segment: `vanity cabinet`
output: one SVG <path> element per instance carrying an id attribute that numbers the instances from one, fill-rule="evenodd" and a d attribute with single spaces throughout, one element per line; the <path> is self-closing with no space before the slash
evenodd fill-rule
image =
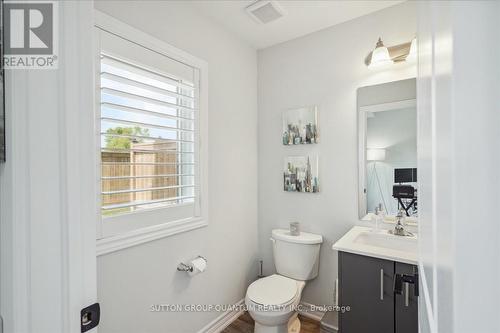
<path id="1" fill-rule="evenodd" d="M 403 276 L 407 279 L 416 274 L 416 266 L 387 260 L 344 252 L 339 252 L 339 306 L 350 306 L 350 311 L 341 312 L 339 318 L 339 333 L 371 333 L 375 332 L 392 333 L 418 333 L 418 303 L 413 284 L 401 280 Z M 400 279 L 401 294 L 395 292 L 398 277 Z"/>

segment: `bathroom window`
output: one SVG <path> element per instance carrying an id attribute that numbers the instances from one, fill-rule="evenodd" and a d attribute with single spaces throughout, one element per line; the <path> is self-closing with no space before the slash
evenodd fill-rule
<path id="1" fill-rule="evenodd" d="M 195 196 L 195 146 L 196 88 L 195 83 L 162 74 L 158 71 L 144 69 L 137 64 L 114 57 L 103 52 L 100 61 L 100 91 L 101 155 L 102 213 L 103 217 L 194 202 Z"/>
<path id="2" fill-rule="evenodd" d="M 99 46 L 96 79 L 98 87 L 98 106 L 100 173 L 100 203 L 101 219 L 98 240 L 121 235 L 156 233 L 159 229 L 162 237 L 169 234 L 168 229 L 182 230 L 182 225 L 204 223 L 201 201 L 206 189 L 202 182 L 205 155 L 200 148 L 203 137 L 200 113 L 207 111 L 200 107 L 200 85 L 201 67 L 178 58 L 158 41 L 127 26 L 120 27 L 136 32 L 137 39 L 131 38 L 129 32 L 124 39 L 118 34 L 96 28 Z"/>

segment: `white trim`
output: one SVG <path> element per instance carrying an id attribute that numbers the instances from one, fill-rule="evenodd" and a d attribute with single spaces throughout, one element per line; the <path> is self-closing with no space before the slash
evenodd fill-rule
<path id="1" fill-rule="evenodd" d="M 168 56 L 187 65 L 201 69 L 206 70 L 208 66 L 207 62 L 188 53 L 182 50 L 168 44 L 164 41 L 156 38 L 137 29 L 113 17 L 96 10 L 94 18 L 95 26 L 110 33 L 120 36 L 126 36 L 126 39 L 132 41 L 140 41 L 140 45 L 141 45 L 150 49 Z"/>
<path id="2" fill-rule="evenodd" d="M 367 211 L 367 196 L 366 189 L 367 191 L 366 174 L 366 152 L 367 140 L 366 136 L 367 130 L 367 112 L 360 112 L 358 107 L 357 115 L 358 135 L 358 203 L 358 219 L 365 215 Z"/>
<path id="3" fill-rule="evenodd" d="M 30 308 L 31 296 L 29 268 L 31 255 L 29 251 L 30 212 L 26 207 L 31 207 L 29 148 L 30 133 L 27 129 L 28 125 L 28 101 L 26 97 L 30 90 L 29 81 L 31 71 L 23 70 L 5 70 L 5 126 L 7 147 L 6 152 L 6 163 L 0 163 L 0 308 L 3 319 L 3 328 L 5 332 L 28 332 L 31 319 L 28 309 Z"/>
<path id="4" fill-rule="evenodd" d="M 419 273 L 419 281 L 420 285 L 419 287 L 423 292 L 423 297 L 419 297 L 419 302 L 425 302 L 425 305 L 428 324 L 431 329 L 431 332 L 437 332 L 437 325 L 434 314 L 430 296 L 429 291 L 426 274 L 425 273 L 424 266 L 420 261 L 418 264 L 418 271 L 423 273 Z M 419 326 L 423 323 L 419 322 Z"/>
<path id="5" fill-rule="evenodd" d="M 405 109 L 413 107 L 416 107 L 416 99 L 410 99 L 408 100 L 404 100 L 393 102 L 383 103 L 370 105 L 362 106 L 359 107 L 359 112 L 377 112 L 394 110 L 401 109 Z"/>
<path id="6" fill-rule="evenodd" d="M 196 122 L 200 132 L 195 139 L 198 144 L 198 162 L 195 173 L 198 186 L 196 187 L 198 200 L 195 204 L 195 217 L 181 218 L 166 223 L 148 226 L 135 230 L 126 231 L 119 235 L 108 235 L 103 228 L 101 219 L 98 223 L 97 242 L 96 254 L 100 255 L 137 245 L 150 241 L 202 227 L 208 225 L 208 89 L 208 66 L 207 62 L 149 35 L 99 11 L 94 11 L 94 26 L 100 30 L 118 36 L 152 51 L 185 64 L 195 69 L 195 76 L 198 80 L 199 92 L 199 112 Z M 99 40 L 99 34 L 96 34 L 96 58 L 100 49 Z M 98 175 L 96 181 L 100 185 L 100 166 L 97 162 L 96 166 Z M 96 123 L 95 127 L 98 129 L 100 125 L 100 120 L 96 115 L 95 119 Z M 100 137 L 100 130 L 96 130 L 96 136 Z M 96 149 L 96 154 L 99 155 L 100 145 Z M 96 101 L 100 96 L 96 94 Z M 169 219 L 162 218 L 163 222 Z M 98 102 L 95 107 L 98 108 Z"/>
<path id="7" fill-rule="evenodd" d="M 95 175 L 94 166 L 96 162 L 94 152 L 93 117 L 92 109 L 94 101 L 94 81 L 93 72 L 95 65 L 92 55 L 93 49 L 92 21 L 93 9 L 92 3 L 74 2 L 60 2 L 59 6 L 63 9 L 59 34 L 61 39 L 59 68 L 65 73 L 59 81 L 59 121 L 60 141 L 59 139 L 61 177 L 65 178 L 64 183 L 65 187 L 61 189 L 61 242 L 64 247 L 62 259 L 65 273 L 62 278 L 62 288 L 67 288 L 67 297 L 61 303 L 65 309 L 63 314 L 64 332 L 79 332 L 81 323 L 79 314 L 81 310 L 97 301 L 97 270 L 96 258 L 92 251 L 95 247 L 96 219 L 96 209 L 95 194 L 98 189 L 93 182 Z M 55 292 L 49 289 L 50 298 Z M 98 328 L 93 329 L 96 333 Z"/>
<path id="8" fill-rule="evenodd" d="M 367 214 L 367 193 L 365 192 L 367 189 L 366 169 L 367 165 L 366 151 L 367 141 L 367 114 L 370 113 L 400 109 L 406 109 L 412 107 L 416 107 L 416 99 L 408 99 L 399 101 L 361 106 L 358 103 L 357 112 L 357 125 L 358 131 L 357 135 L 358 145 L 358 185 L 357 183 L 358 191 L 358 220 L 363 221 Z"/>
<path id="9" fill-rule="evenodd" d="M 101 189 L 101 164 L 100 137 L 97 136 L 97 133 L 101 133 L 100 114 L 99 110 L 101 105 L 100 86 L 96 83 L 100 81 L 100 53 L 96 51 L 101 49 L 101 40 L 99 31 L 95 27 L 95 9 L 94 11 L 94 26 L 92 31 L 94 39 L 94 47 L 93 51 L 94 63 L 94 107 L 93 112 L 95 136 L 94 148 L 95 152 L 94 159 L 95 157 L 95 168 L 96 172 L 94 182 L 96 189 Z M 102 238 L 103 232 L 101 208 L 102 203 L 99 191 L 96 191 L 94 195 L 94 200 L 96 204 L 96 208 L 95 212 L 96 218 L 96 239 Z"/>
<path id="10" fill-rule="evenodd" d="M 207 226 L 208 224 L 207 219 L 197 218 L 190 218 L 192 219 L 181 220 L 163 224 L 135 230 L 119 235 L 105 238 L 97 240 L 97 246 L 96 255 L 98 256 L 113 252 L 137 245 L 184 232 Z"/>
<path id="11" fill-rule="evenodd" d="M 198 333 L 216 333 L 220 332 L 227 327 L 241 315 L 244 311 L 244 299 L 242 299 L 236 303 L 233 308 L 223 313 L 208 324 L 200 330 L 199 329 Z"/>
<path id="12" fill-rule="evenodd" d="M 303 316 L 316 321 L 320 322 L 324 315 L 325 315 L 326 311 L 320 311 L 319 309 L 320 307 L 310 303 L 304 302 L 300 302 L 300 305 L 298 313 Z M 316 310 L 312 310 L 312 307 L 316 308 L 314 309 Z"/>

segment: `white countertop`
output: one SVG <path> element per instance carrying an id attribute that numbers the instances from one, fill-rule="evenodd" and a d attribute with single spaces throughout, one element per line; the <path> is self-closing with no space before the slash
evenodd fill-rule
<path id="1" fill-rule="evenodd" d="M 397 236 L 390 234 L 388 230 L 380 230 L 376 233 L 373 228 L 367 227 L 356 226 L 352 228 L 340 239 L 332 246 L 333 250 L 346 252 L 378 258 L 416 265 L 418 262 L 418 258 L 417 254 L 418 250 L 417 236 Z"/>

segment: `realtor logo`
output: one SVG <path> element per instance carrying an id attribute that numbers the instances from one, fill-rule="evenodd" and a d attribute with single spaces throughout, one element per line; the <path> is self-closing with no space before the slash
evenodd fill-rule
<path id="1" fill-rule="evenodd" d="M 42 69 L 53 69 L 57 68 L 56 42 L 56 12 L 57 6 L 54 2 L 30 1 L 14 1 L 12 2 L 6 2 L 3 7 L 4 30 L 4 58 L 3 60 L 5 69 L 29 69 L 33 68 Z"/>

